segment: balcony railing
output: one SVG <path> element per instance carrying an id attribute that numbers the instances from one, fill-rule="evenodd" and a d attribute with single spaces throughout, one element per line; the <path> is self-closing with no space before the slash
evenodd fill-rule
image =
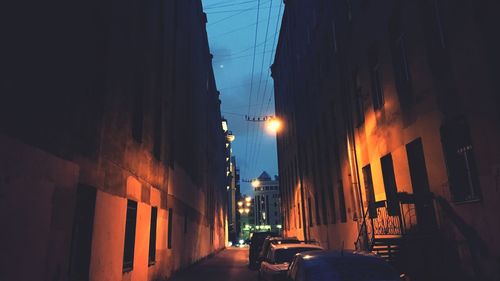
<path id="1" fill-rule="evenodd" d="M 355 243 L 356 249 L 361 250 L 371 250 L 376 236 L 385 236 L 389 235 L 398 236 L 402 236 L 417 231 L 418 227 L 416 214 L 415 203 L 412 195 L 405 193 L 398 193 L 398 204 L 399 210 L 393 215 L 389 212 L 388 203 L 386 200 L 379 201 L 371 203 L 370 207 L 365 210 L 364 214 L 364 218 L 359 230 L 358 237 Z"/>

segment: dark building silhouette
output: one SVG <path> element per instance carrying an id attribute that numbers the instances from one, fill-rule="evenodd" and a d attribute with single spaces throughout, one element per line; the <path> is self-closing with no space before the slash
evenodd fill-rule
<path id="1" fill-rule="evenodd" d="M 201 1 L 89 1 L 80 3 L 49 0 L 43 4 L 36 1 L 6 3 L 2 10 L 2 30 L 0 126 L 0 203 L 2 242 L 0 280 L 160 280 L 225 246 L 226 196 L 225 138 L 221 124 L 219 93 L 216 88 L 205 27 L 206 17 L 202 10 Z"/>
<path id="2" fill-rule="evenodd" d="M 285 130 L 278 135 L 279 172 L 285 235 L 320 241 L 327 248 L 352 248 L 372 250 L 389 260 L 415 280 L 498 280 L 500 276 L 500 246 L 499 191 L 500 135 L 498 81 L 498 38 L 494 29 L 500 25 L 495 12 L 499 7 L 496 1 L 458 1 L 438 0 L 406 1 L 324 0 L 300 1 L 287 0 L 272 72 L 275 83 L 276 115 L 285 122 Z"/>

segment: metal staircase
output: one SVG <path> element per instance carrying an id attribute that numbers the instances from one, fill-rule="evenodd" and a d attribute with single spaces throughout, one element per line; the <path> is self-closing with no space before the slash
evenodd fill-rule
<path id="1" fill-rule="evenodd" d="M 384 238 L 376 237 L 373 241 L 373 243 L 371 251 L 391 263 L 396 263 L 398 260 L 403 242 L 403 237 L 396 237 Z"/>
<path id="2" fill-rule="evenodd" d="M 356 249 L 373 252 L 392 264 L 396 266 L 401 255 L 402 248 L 404 248 L 405 240 L 406 235 L 415 231 L 417 225 L 416 220 L 415 207 L 414 203 L 407 200 L 401 200 L 399 206 L 399 211 L 395 214 L 388 211 L 388 205 L 385 200 L 373 203 L 365 212 L 355 245 Z"/>

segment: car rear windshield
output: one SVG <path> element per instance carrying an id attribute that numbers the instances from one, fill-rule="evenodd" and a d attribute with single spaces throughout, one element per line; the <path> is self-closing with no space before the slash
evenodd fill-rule
<path id="1" fill-rule="evenodd" d="M 352 260 L 342 261 L 335 259 L 326 263 L 312 267 L 307 270 L 307 281 L 337 280 L 346 281 L 374 281 L 399 280 L 399 277 L 393 268 L 386 264 L 381 262 L 359 261 Z"/>
<path id="2" fill-rule="evenodd" d="M 307 251 L 319 250 L 317 248 L 303 247 L 300 248 L 293 248 L 281 249 L 277 249 L 274 254 L 275 262 L 278 263 L 283 263 L 288 262 L 289 264 L 295 255 L 295 254 Z"/>

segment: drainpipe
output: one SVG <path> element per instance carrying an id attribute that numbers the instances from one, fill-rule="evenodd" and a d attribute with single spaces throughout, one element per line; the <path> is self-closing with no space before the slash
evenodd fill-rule
<path id="1" fill-rule="evenodd" d="M 349 96 L 345 99 L 343 99 L 347 109 L 346 112 L 347 122 L 348 131 L 350 146 L 350 155 L 349 159 L 351 163 L 351 181 L 353 176 L 352 173 L 353 171 L 356 175 L 356 181 L 358 196 L 358 202 L 360 210 L 360 215 L 362 219 L 365 226 L 365 237 L 368 238 L 368 233 L 366 225 L 366 219 L 364 215 L 364 207 L 361 188 L 360 184 L 360 180 L 358 164 L 358 160 L 356 148 L 355 131 L 354 124 L 352 116 L 352 100 L 348 86 L 344 88 L 346 95 Z M 341 69 L 344 67 L 341 64 Z"/>
<path id="2" fill-rule="evenodd" d="M 307 224 L 306 214 L 305 207 L 305 194 L 303 182 L 303 171 L 301 163 L 301 155 L 302 157 L 301 151 L 299 147 L 303 147 L 299 141 L 300 144 L 298 148 L 297 146 L 298 152 L 298 163 L 300 188 L 301 198 L 301 203 L 302 223 L 304 240 L 307 241 L 309 240 L 309 227 Z"/>

